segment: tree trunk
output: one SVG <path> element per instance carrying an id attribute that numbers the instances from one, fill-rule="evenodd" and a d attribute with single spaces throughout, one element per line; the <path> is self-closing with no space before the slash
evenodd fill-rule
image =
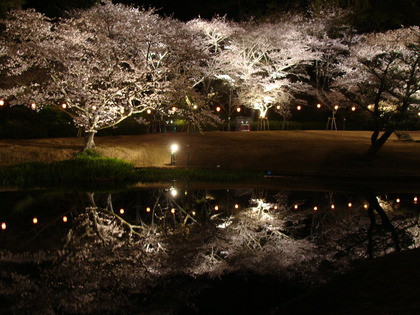
<path id="1" fill-rule="evenodd" d="M 90 150 L 94 149 L 95 147 L 94 136 L 96 132 L 97 131 L 87 131 L 85 134 L 85 142 L 83 151 Z"/>
<path id="2" fill-rule="evenodd" d="M 374 131 L 371 138 L 371 145 L 368 150 L 367 149 L 366 155 L 370 157 L 376 157 L 379 151 L 394 131 L 395 130 L 391 129 L 393 130 L 386 130 L 378 140 L 379 131 Z"/>

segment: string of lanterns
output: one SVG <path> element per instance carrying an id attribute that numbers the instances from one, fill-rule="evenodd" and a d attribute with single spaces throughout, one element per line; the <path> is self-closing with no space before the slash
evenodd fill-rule
<path id="1" fill-rule="evenodd" d="M 40 223 L 38 217 L 32 217 L 32 225 L 36 225 Z M 418 196 L 414 196 L 412 200 L 412 204 L 418 204 L 419 199 Z M 64 223 L 69 223 L 69 218 L 65 215 L 60 219 Z M 8 226 L 6 222 L 1 222 L 1 230 L 6 230 Z M 330 203 L 329 208 L 334 211 L 337 207 L 335 203 Z M 213 210 L 217 212 L 221 210 L 220 205 L 214 205 Z M 315 213 L 321 208 L 317 205 L 314 205 L 312 209 Z M 296 203 L 291 208 L 295 210 L 299 210 L 300 205 Z M 363 208 L 367 210 L 369 208 L 369 204 L 366 202 L 363 203 Z M 119 213 L 123 216 L 126 212 L 124 208 L 120 208 Z M 347 208 L 353 208 L 354 204 L 351 202 L 347 202 Z M 234 209 L 238 210 L 241 206 L 236 202 L 233 207 Z M 280 208 L 275 203 L 272 207 L 272 209 L 277 211 Z M 402 201 L 401 198 L 396 198 L 395 201 L 397 204 L 401 204 Z M 151 206 L 150 208 L 149 206 L 145 208 L 146 213 L 152 212 Z M 176 209 L 171 207 L 170 211 L 172 214 L 176 214 Z M 197 214 L 193 210 L 192 215 Z"/>

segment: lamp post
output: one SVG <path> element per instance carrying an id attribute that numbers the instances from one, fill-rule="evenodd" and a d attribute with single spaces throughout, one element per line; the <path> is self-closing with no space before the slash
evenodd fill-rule
<path id="1" fill-rule="evenodd" d="M 172 144 L 170 148 L 171 152 L 171 160 L 170 165 L 174 165 L 175 163 L 175 152 L 177 152 L 179 148 L 178 144 Z"/>

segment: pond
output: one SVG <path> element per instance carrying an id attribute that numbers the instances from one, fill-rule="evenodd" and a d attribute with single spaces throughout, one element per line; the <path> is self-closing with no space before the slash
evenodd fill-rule
<path id="1" fill-rule="evenodd" d="M 0 220 L 2 227 L 0 234 L 0 312 L 74 313 L 99 312 L 172 313 L 178 314 L 211 312 L 242 313 L 260 313 L 274 309 L 311 289 L 317 288 L 351 269 L 353 265 L 370 257 L 376 257 L 420 247 L 419 210 L 420 194 L 416 187 L 399 189 L 394 187 L 378 193 L 370 193 L 356 185 L 349 188 L 335 185 L 327 191 L 302 185 L 212 185 L 173 182 L 168 184 L 142 185 L 119 191 L 35 190 L 12 190 L 0 192 L 1 207 Z"/>

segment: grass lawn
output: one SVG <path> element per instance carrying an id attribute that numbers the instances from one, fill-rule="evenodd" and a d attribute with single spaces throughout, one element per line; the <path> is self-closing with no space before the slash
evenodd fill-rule
<path id="1" fill-rule="evenodd" d="M 408 142 L 398 140 L 394 134 L 381 150 L 378 158 L 373 161 L 366 160 L 363 155 L 369 146 L 371 132 L 367 131 L 264 131 L 260 132 L 207 132 L 203 134 L 170 133 L 166 134 L 151 134 L 135 136 L 96 137 L 97 150 L 102 156 L 119 158 L 131 163 L 138 167 L 187 167 L 189 156 L 189 167 L 194 168 L 250 170 L 270 171 L 281 174 L 341 176 L 420 176 L 420 132 L 410 132 L 410 136 L 416 141 Z M 83 138 L 54 138 L 52 139 L 17 140 L 0 140 L 0 166 L 11 165 L 27 162 L 41 161 L 45 162 L 65 160 L 70 158 L 83 147 Z M 176 153 L 176 166 L 169 166 L 170 158 L 169 145 L 175 142 L 179 144 L 181 150 Z"/>

